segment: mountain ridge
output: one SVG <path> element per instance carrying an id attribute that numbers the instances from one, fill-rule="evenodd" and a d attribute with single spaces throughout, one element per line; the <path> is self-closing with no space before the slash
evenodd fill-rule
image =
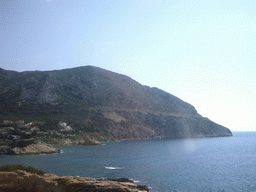
<path id="1" fill-rule="evenodd" d="M 8 118 L 12 116 L 28 119 L 32 118 L 41 119 L 49 119 L 49 113 L 56 114 L 56 119 L 63 121 L 67 119 L 71 122 L 76 123 L 87 123 L 88 119 L 93 118 L 95 123 L 91 126 L 97 127 L 98 132 L 104 132 L 104 135 L 112 139 L 123 139 L 165 137 L 171 138 L 188 137 L 221 136 L 228 136 L 233 134 L 228 129 L 202 117 L 197 112 L 194 106 L 158 88 L 142 85 L 128 76 L 112 72 L 98 67 L 89 66 L 50 71 L 33 71 L 17 72 L 0 69 L 0 107 L 2 116 Z M 118 117 L 123 120 L 119 121 L 114 120 Z M 42 109 L 40 113 L 39 108 Z"/>

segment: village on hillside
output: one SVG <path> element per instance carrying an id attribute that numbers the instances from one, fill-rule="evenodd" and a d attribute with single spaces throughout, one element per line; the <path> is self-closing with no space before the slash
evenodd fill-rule
<path id="1" fill-rule="evenodd" d="M 56 127 L 55 129 L 51 129 L 52 127 L 48 127 L 51 128 L 49 129 L 45 128 L 45 126 L 43 122 L 33 122 L 25 123 L 24 120 L 13 121 L 7 120 L 0 120 L 0 145 L 8 144 L 16 141 L 25 140 L 30 140 L 43 138 L 60 137 L 67 137 L 74 136 L 74 129 L 66 123 L 60 121 Z"/>

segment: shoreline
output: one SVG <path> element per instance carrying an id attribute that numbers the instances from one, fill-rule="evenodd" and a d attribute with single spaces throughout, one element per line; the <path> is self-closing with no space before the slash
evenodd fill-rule
<path id="1" fill-rule="evenodd" d="M 0 149 L 0 155 L 37 155 L 48 154 L 61 153 L 61 150 L 50 146 L 48 144 L 36 143 L 37 144 L 32 144 L 25 147 L 19 147 L 1 146 Z"/>
<path id="2" fill-rule="evenodd" d="M 0 188 L 2 192 L 17 191 L 44 191 L 53 192 L 76 191 L 110 191 L 121 192 L 125 191 L 130 192 L 148 192 L 149 190 L 148 186 L 134 184 L 134 181 L 126 178 L 113 179 L 107 178 L 93 178 L 89 177 L 69 176 L 58 176 L 53 174 L 49 174 L 45 173 L 40 175 L 22 170 L 15 170 L 17 171 L 11 170 L 13 171 L 0 171 Z"/>
<path id="3" fill-rule="evenodd" d="M 107 141 L 101 142 L 97 140 L 94 139 L 89 142 L 75 141 L 69 139 L 56 141 L 55 142 L 43 143 L 40 141 L 36 143 L 28 145 L 25 147 L 13 147 L 6 145 L 4 145 L 0 146 L 0 155 L 36 155 L 45 154 L 64 153 L 59 149 L 51 146 L 55 146 L 76 145 L 92 146 L 97 145 L 104 145 L 109 142 L 117 142 L 128 141 L 153 140 L 174 139 L 198 139 L 203 138 L 224 137 L 230 137 L 234 135 L 232 134 L 230 135 L 221 135 L 217 136 L 213 135 L 198 137 L 185 137 L 169 138 L 163 137 L 165 138 L 138 138 L 122 139 Z"/>

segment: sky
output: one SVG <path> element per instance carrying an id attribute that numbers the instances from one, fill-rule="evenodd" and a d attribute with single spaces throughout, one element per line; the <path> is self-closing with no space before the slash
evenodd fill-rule
<path id="1" fill-rule="evenodd" d="M 40 70 L 40 71 L 70 68 L 81 66 L 91 65 L 129 76 L 141 84 L 159 88 L 178 97 L 194 106 L 201 115 L 234 131 L 256 131 L 256 24 L 256 0 L 135 0 L 1 0 L 0 5 L 0 67 L 7 70 L 24 71 Z"/>

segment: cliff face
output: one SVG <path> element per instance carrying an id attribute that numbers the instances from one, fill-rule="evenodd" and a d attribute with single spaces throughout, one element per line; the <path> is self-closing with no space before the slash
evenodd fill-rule
<path id="1" fill-rule="evenodd" d="M 112 139 L 132 139 L 162 137 L 174 138 L 187 137 L 224 136 L 229 136 L 233 134 L 226 128 L 200 116 L 193 106 L 170 94 L 159 89 L 144 86 L 133 80 L 129 77 L 91 66 L 55 71 L 48 71 L 42 72 L 36 71 L 19 73 L 12 71 L 0 70 L 0 113 L 2 118 L 32 120 L 44 121 L 50 119 L 73 122 L 73 126 L 78 126 L 80 130 L 85 130 L 91 132 L 95 132 L 107 136 Z"/>
<path id="2" fill-rule="evenodd" d="M 108 191 L 117 192 L 145 192 L 150 190 L 145 186 L 141 186 L 133 184 L 131 180 L 125 179 L 104 179 L 106 178 L 99 179 L 76 177 L 62 177 L 50 174 L 45 174 L 42 176 L 24 171 L 17 171 L 15 172 L 0 172 L 0 191 L 5 192 L 15 191 L 32 192 L 36 191 L 37 192 L 43 192 L 47 191 L 48 192 L 84 192 L 88 191 L 95 192 L 104 192 Z"/>

